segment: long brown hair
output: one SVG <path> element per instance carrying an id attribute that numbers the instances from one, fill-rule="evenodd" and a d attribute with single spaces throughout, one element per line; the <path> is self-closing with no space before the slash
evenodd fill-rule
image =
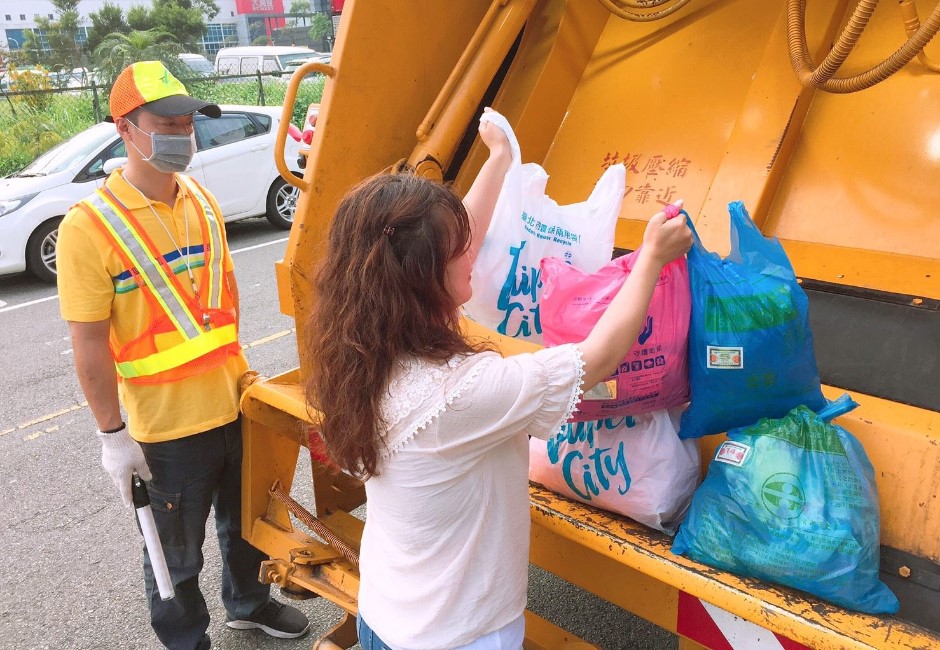
<path id="1" fill-rule="evenodd" d="M 408 355 L 439 361 L 478 350 L 460 335 L 457 305 L 444 287 L 447 263 L 468 249 L 471 234 L 468 214 L 459 197 L 449 187 L 411 175 L 383 175 L 362 181 L 343 198 L 330 225 L 327 253 L 314 279 L 317 298 L 305 345 L 310 369 L 306 384 L 307 405 L 323 414 L 318 426 L 330 455 L 338 465 L 364 478 L 375 475 L 381 435 L 387 428 L 378 409 L 395 364 Z"/>

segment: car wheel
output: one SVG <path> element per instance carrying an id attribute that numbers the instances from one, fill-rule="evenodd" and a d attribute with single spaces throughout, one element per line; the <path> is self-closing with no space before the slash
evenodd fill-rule
<path id="1" fill-rule="evenodd" d="M 272 184 L 268 193 L 266 217 L 272 225 L 280 229 L 289 230 L 293 222 L 299 191 L 296 187 L 287 183 L 283 178 L 278 177 Z"/>
<path id="2" fill-rule="evenodd" d="M 26 255 L 27 267 L 30 272 L 42 281 L 54 283 L 57 277 L 56 262 L 57 231 L 61 218 L 53 218 L 41 224 L 31 235 L 27 244 Z"/>

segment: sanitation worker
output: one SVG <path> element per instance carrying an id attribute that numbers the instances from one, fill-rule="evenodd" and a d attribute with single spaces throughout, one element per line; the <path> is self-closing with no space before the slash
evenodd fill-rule
<path id="1" fill-rule="evenodd" d="M 238 293 L 219 206 L 212 195 L 184 173 L 195 152 L 194 113 L 218 119 L 220 107 L 189 96 L 184 86 L 157 60 L 128 65 L 119 75 L 110 94 L 110 118 L 126 146 L 127 164 L 109 176 L 102 187 L 70 210 L 59 227 L 57 263 L 61 315 L 69 324 L 78 379 L 98 427 L 104 466 L 127 507 L 130 503 L 131 476 L 135 472 L 148 483 L 154 515 L 176 596 L 164 602 L 157 591 L 148 554 L 144 553 L 144 573 L 152 627 L 167 648 L 186 650 L 210 648 L 209 612 L 199 585 L 206 523 L 213 506 L 223 565 L 221 594 L 231 629 L 259 629 L 275 637 L 296 638 L 308 631 L 308 619 L 298 610 L 271 600 L 269 586 L 258 583 L 259 567 L 265 556 L 243 539 L 240 519 L 242 444 L 238 407 L 239 380 L 249 367 L 238 341 Z"/>

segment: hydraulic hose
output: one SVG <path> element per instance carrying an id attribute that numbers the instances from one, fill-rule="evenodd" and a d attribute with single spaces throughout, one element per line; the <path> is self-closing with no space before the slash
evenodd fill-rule
<path id="1" fill-rule="evenodd" d="M 913 0 L 900 0 L 900 8 L 906 34 L 910 37 L 914 35 L 921 25 L 917 11 Z M 940 65 L 931 60 L 925 52 L 921 51 L 917 56 L 919 62 L 930 71 L 936 72 L 940 72 Z"/>
<path id="2" fill-rule="evenodd" d="M 664 18 L 676 12 L 692 0 L 675 0 L 674 4 L 664 9 L 647 13 L 640 13 L 624 9 L 624 6 L 637 9 L 649 9 L 659 7 L 673 0 L 597 0 L 612 13 L 619 18 L 634 22 L 650 22 Z"/>
<path id="3" fill-rule="evenodd" d="M 920 25 L 902 46 L 883 61 L 864 72 L 848 77 L 834 77 L 835 73 L 855 46 L 879 0 L 860 0 L 851 18 L 832 49 L 821 64 L 815 69 L 808 50 L 805 25 L 806 0 L 788 0 L 788 47 L 792 66 L 801 84 L 805 86 L 814 86 L 824 91 L 842 94 L 860 91 L 877 84 L 891 76 L 917 56 L 940 29 L 940 3 L 936 6 L 924 24 Z"/>
<path id="4" fill-rule="evenodd" d="M 639 9 L 651 9 L 666 4 L 674 0 L 618 0 L 618 4 L 622 6 Z"/>

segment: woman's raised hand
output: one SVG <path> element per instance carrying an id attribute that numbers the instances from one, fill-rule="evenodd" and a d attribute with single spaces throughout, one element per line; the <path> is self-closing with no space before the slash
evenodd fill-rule
<path id="1" fill-rule="evenodd" d="M 491 157 L 500 157 L 504 156 L 508 159 L 511 158 L 511 151 L 509 139 L 505 132 L 500 128 L 491 122 L 487 121 L 481 121 L 479 125 L 479 130 L 480 138 L 489 149 Z M 491 109 L 485 107 L 484 111 L 490 111 Z"/>
<path id="2" fill-rule="evenodd" d="M 643 248 L 661 267 L 688 252 L 692 244 L 692 234 L 685 220 L 681 215 L 671 219 L 664 211 L 660 211 L 651 217 L 647 226 L 643 240 Z M 675 205 L 680 208 L 683 202 L 679 200 Z"/>

